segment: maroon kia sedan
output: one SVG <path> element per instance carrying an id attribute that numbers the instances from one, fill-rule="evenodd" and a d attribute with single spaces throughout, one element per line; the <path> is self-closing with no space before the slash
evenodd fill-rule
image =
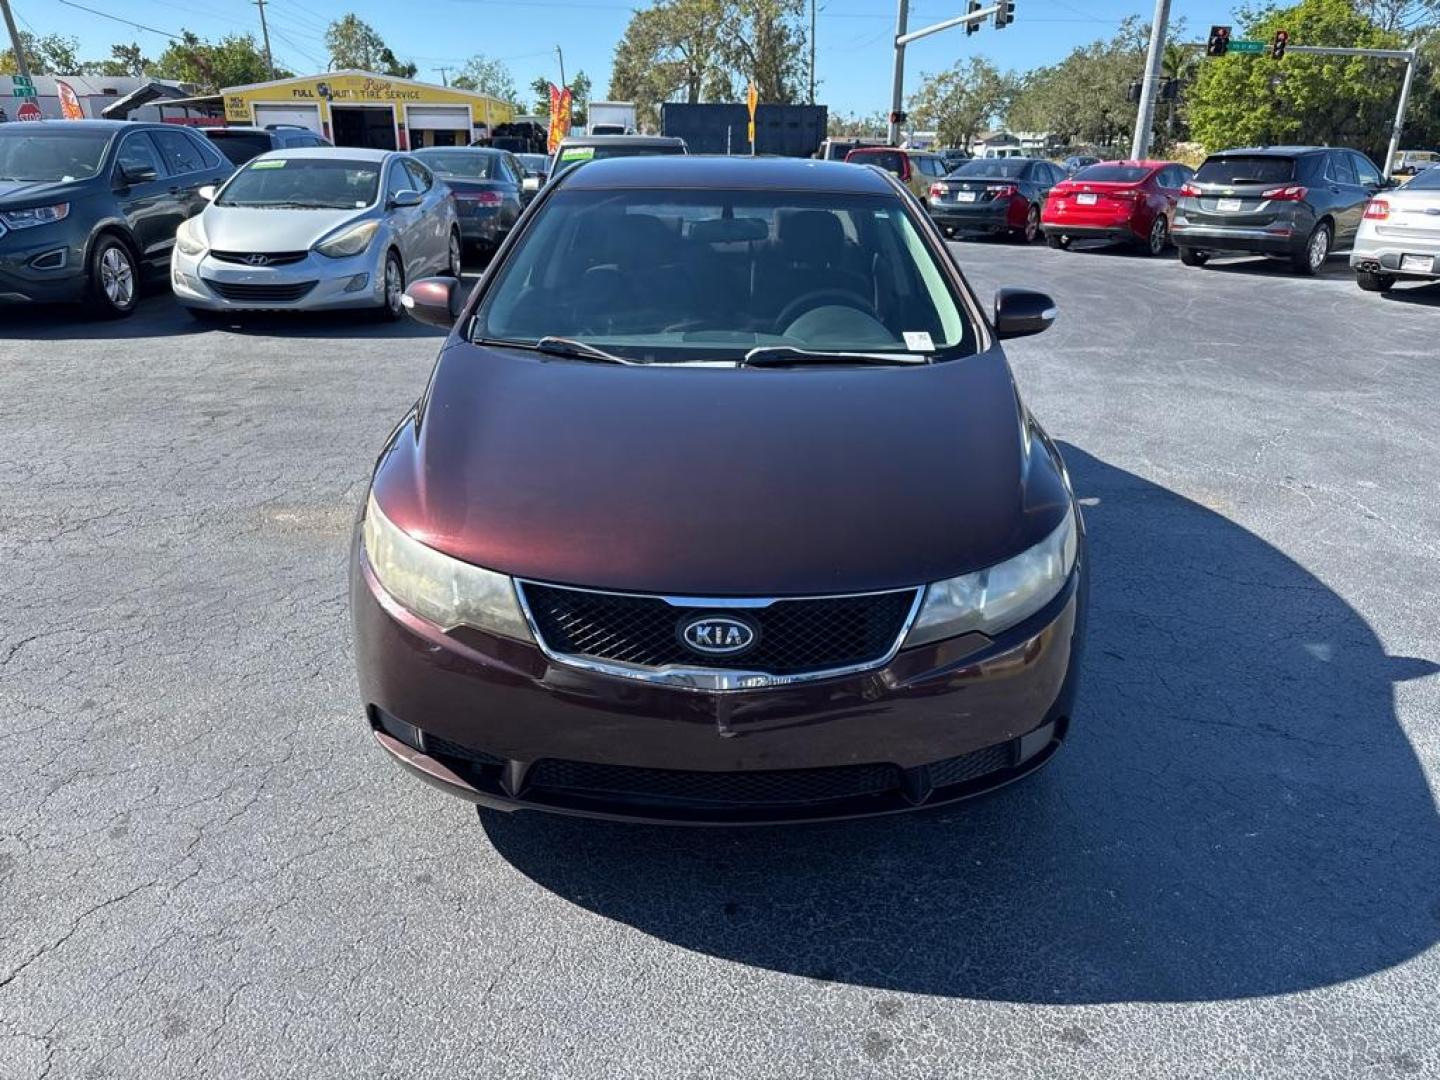
<path id="1" fill-rule="evenodd" d="M 970 289 L 923 210 L 883 171 L 809 160 L 659 157 L 598 161 L 553 180 L 524 217 L 468 300 L 450 278 L 413 282 L 405 301 L 415 316 L 451 328 L 427 387 L 380 453 L 352 550 L 351 603 L 363 705 L 379 745 L 422 778 L 489 807 L 685 823 L 760 823 L 866 815 L 934 805 L 1002 785 L 1039 767 L 1060 747 L 1072 716 L 1084 622 L 1087 575 L 1083 525 L 1060 454 L 1020 399 L 999 340 L 1045 330 L 1056 311 L 1043 293 L 1002 289 L 988 313 Z"/>

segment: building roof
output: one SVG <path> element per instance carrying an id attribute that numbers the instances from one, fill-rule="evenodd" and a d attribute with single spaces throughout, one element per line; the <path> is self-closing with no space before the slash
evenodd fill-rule
<path id="1" fill-rule="evenodd" d="M 492 95 L 451 86 L 447 86 L 357 69 L 343 69 L 307 75 L 301 75 L 257 83 L 223 88 L 221 94 L 243 93 L 260 89 L 348 77 L 355 77 L 443 92 L 460 96 L 500 103 L 508 107 L 512 104 Z"/>
<path id="2" fill-rule="evenodd" d="M 608 158 L 591 161 L 584 167 L 563 173 L 565 187 L 583 190 L 614 188 L 681 188 L 812 191 L 863 194 L 895 195 L 888 178 L 878 170 L 835 161 L 773 157 L 686 155 L 661 155 Z"/>

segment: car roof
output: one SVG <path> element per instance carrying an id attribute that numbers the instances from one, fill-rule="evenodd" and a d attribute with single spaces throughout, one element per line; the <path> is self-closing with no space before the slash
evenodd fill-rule
<path id="1" fill-rule="evenodd" d="M 609 145 L 622 146 L 675 146 L 684 145 L 683 139 L 676 137 L 641 135 L 591 135 L 568 137 L 560 142 L 560 147 L 596 147 Z"/>
<path id="2" fill-rule="evenodd" d="M 274 130 L 256 126 L 240 125 L 227 125 L 223 127 L 205 127 L 200 129 L 205 135 L 234 133 L 265 134 L 274 134 Z M 286 128 L 280 130 L 293 130 Z"/>
<path id="3" fill-rule="evenodd" d="M 1293 146 L 1274 146 L 1239 148 L 1233 148 L 1212 153 L 1209 157 L 1244 156 L 1269 156 L 1286 157 L 1301 154 L 1315 153 L 1333 149 L 1349 149 L 1342 147 L 1328 147 L 1309 145 L 1297 145 Z"/>
<path id="4" fill-rule="evenodd" d="M 334 159 L 380 163 L 398 152 L 394 151 L 365 148 L 325 146 L 327 147 L 305 147 L 266 151 L 251 160 L 258 160 L 282 157 L 288 159 Z"/>
<path id="5" fill-rule="evenodd" d="M 563 174 L 565 187 L 582 189 L 631 188 L 663 188 L 793 190 L 891 195 L 895 193 L 887 176 L 875 168 L 860 168 L 841 162 L 805 158 L 683 155 L 623 157 L 593 160 L 582 169 L 570 169 Z"/>
<path id="6" fill-rule="evenodd" d="M 498 156 L 510 153 L 501 148 L 491 147 L 463 146 L 436 146 L 430 147 L 416 148 L 408 153 L 418 156 L 430 153 L 468 153 L 483 156 Z"/>
<path id="7" fill-rule="evenodd" d="M 1149 169 L 1158 169 L 1182 163 L 1167 160 L 1145 159 L 1104 159 L 1095 161 L 1095 165 L 1144 168 Z"/>
<path id="8" fill-rule="evenodd" d="M 154 122 L 144 122 L 98 119 L 65 120 L 61 119 L 43 119 L 24 123 L 24 130 L 42 130 L 91 131 L 111 133 L 139 129 L 150 130 L 173 129 L 184 125 L 165 124 Z"/>

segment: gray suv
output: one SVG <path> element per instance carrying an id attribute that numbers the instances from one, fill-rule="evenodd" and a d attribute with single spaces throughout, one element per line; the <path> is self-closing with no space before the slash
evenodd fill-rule
<path id="1" fill-rule="evenodd" d="M 103 317 L 127 316 L 135 307 L 143 271 L 166 272 L 179 225 L 207 205 L 199 189 L 223 182 L 235 169 L 208 141 L 179 125 L 101 120 L 46 120 L 0 124 L 0 302 L 88 300 L 92 312 Z"/>
<path id="2" fill-rule="evenodd" d="M 327 147 L 333 144 L 306 128 L 298 125 L 277 124 L 262 128 L 241 126 L 200 129 L 237 168 L 263 153 L 280 149 Z"/>
<path id="3" fill-rule="evenodd" d="M 1174 215 L 1172 237 L 1186 266 L 1203 266 L 1212 254 L 1221 251 L 1253 253 L 1287 258 L 1296 272 L 1316 274 L 1332 251 L 1351 247 L 1368 200 L 1388 185 L 1371 159 L 1354 149 L 1318 147 L 1269 147 L 1229 150 L 1210 155 L 1183 188 Z"/>

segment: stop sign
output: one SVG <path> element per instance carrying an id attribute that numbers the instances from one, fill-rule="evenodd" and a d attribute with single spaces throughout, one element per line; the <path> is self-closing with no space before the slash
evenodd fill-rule
<path id="1" fill-rule="evenodd" d="M 37 103 L 33 101 L 27 101 L 19 106 L 16 115 L 17 120 L 24 121 L 39 121 L 44 117 Z"/>

